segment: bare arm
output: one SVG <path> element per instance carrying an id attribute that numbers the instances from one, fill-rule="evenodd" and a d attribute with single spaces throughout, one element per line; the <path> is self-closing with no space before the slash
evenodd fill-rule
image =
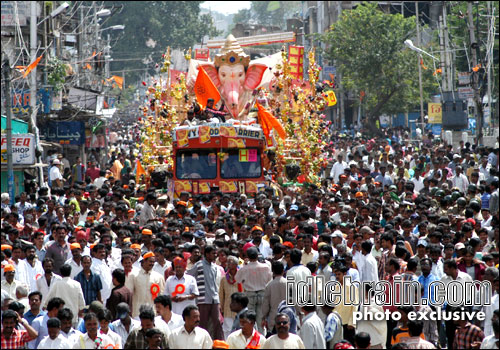
<path id="1" fill-rule="evenodd" d="M 38 332 L 31 326 L 29 324 L 27 320 L 18 315 L 18 322 L 22 324 L 27 331 L 31 341 L 37 338 L 38 336 Z"/>

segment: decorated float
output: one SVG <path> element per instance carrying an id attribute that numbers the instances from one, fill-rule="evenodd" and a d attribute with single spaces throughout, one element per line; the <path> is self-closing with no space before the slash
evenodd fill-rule
<path id="1" fill-rule="evenodd" d="M 136 170 L 137 181 L 157 187 L 167 187 L 173 197 L 184 191 L 202 195 L 217 190 L 225 193 L 240 192 L 252 195 L 268 186 L 275 187 L 292 184 L 320 184 L 319 172 L 327 164 L 324 155 L 329 124 L 321 112 L 327 104 L 332 104 L 332 91 L 328 91 L 330 82 L 318 83 L 320 68 L 316 65 L 314 48 L 308 54 L 307 81 L 302 78 L 303 47 L 292 46 L 272 55 L 252 61 L 234 37 L 229 35 L 212 62 L 192 59 L 190 49 L 184 56 L 189 62 L 189 71 L 172 79 L 170 55 L 170 48 L 166 50 L 160 76 L 148 88 L 149 103 L 142 108 L 144 117 L 140 118 Z"/>

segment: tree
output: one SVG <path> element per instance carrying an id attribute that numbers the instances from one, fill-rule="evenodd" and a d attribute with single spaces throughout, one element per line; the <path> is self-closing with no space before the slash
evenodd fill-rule
<path id="1" fill-rule="evenodd" d="M 251 1 L 251 9 L 242 9 L 233 17 L 233 23 L 253 23 L 263 25 L 271 25 L 278 26 L 285 30 L 286 26 L 286 19 L 291 17 L 296 12 L 300 9 L 300 2 L 292 1 Z"/>
<path id="2" fill-rule="evenodd" d="M 124 24 L 125 28 L 124 34 L 113 48 L 113 61 L 111 65 L 112 70 L 127 70 L 126 82 L 137 81 L 145 69 L 150 74 L 156 74 L 155 67 L 157 63 L 161 62 L 161 57 L 168 45 L 174 48 L 186 49 L 201 41 L 204 36 L 214 37 L 219 34 L 214 25 L 212 19 L 208 14 L 200 16 L 200 5 L 203 1 L 178 1 L 174 2 L 164 1 L 135 1 L 125 2 L 111 1 L 108 5 L 123 6 L 122 11 L 111 17 L 107 25 Z"/>
<path id="3" fill-rule="evenodd" d="M 375 133 L 379 132 L 375 125 L 380 115 L 407 111 L 418 105 L 419 97 L 417 54 L 405 47 L 404 41 L 414 37 L 416 32 L 416 23 L 414 17 L 406 18 L 399 14 L 387 14 L 379 10 L 376 3 L 362 3 L 357 8 L 350 11 L 344 11 L 341 20 L 332 25 L 330 30 L 319 37 L 327 46 L 325 53 L 327 58 L 334 60 L 337 70 L 342 75 L 341 90 L 354 92 L 359 96 L 364 95 L 362 101 L 366 114 L 364 125 L 367 129 Z M 432 69 L 423 70 L 424 100 L 428 98 L 429 92 L 434 89 L 434 81 L 432 75 Z"/>

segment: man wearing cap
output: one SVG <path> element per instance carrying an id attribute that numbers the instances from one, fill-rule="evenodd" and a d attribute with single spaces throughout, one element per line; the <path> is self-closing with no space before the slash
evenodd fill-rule
<path id="1" fill-rule="evenodd" d="M 180 257 L 176 257 L 173 261 L 174 270 L 176 275 L 168 277 L 165 286 L 165 294 L 172 297 L 172 312 L 180 315 L 186 306 L 191 305 L 196 305 L 196 298 L 199 294 L 196 279 L 192 276 L 185 273 L 186 265 L 186 261 Z"/>
<path id="2" fill-rule="evenodd" d="M 163 293 L 165 285 L 164 277 L 152 270 L 155 262 L 155 255 L 151 251 L 143 255 L 141 263 L 141 269 L 132 272 L 129 276 L 129 281 L 128 286 L 133 295 L 132 306 L 133 306 L 132 315 L 134 317 L 138 317 L 140 306 L 145 304 L 153 306 L 154 302 L 153 301 L 156 296 Z"/>
<path id="3" fill-rule="evenodd" d="M 67 260 L 65 263 L 71 266 L 72 270 L 71 271 L 71 275 L 70 277 L 74 279 L 76 275 L 80 273 L 83 269 L 82 262 L 82 258 L 81 251 L 82 253 L 81 245 L 78 243 L 74 243 L 70 244 L 71 254 L 72 252 L 72 258 Z"/>
<path id="4" fill-rule="evenodd" d="M 11 264 L 6 264 L 3 269 L 5 280 L 1 280 L 1 287 L 2 291 L 5 291 L 13 300 L 17 300 L 16 295 L 16 291 L 17 287 L 22 286 L 26 288 L 28 287 L 22 282 L 16 279 L 15 278 L 16 271 L 15 270 L 14 266 Z"/>
<path id="5" fill-rule="evenodd" d="M 59 159 L 55 159 L 52 161 L 52 165 L 49 171 L 49 186 L 53 189 L 58 188 L 62 188 L 63 186 L 63 180 L 64 180 L 60 170 L 60 164 L 61 164 Z"/>
<path id="6" fill-rule="evenodd" d="M 272 256 L 272 250 L 269 244 L 266 240 L 262 240 L 263 230 L 260 226 L 254 226 L 251 230 L 252 237 L 253 239 L 252 243 L 257 247 L 264 258 L 265 259 L 266 259 L 271 256 Z"/>
<path id="7" fill-rule="evenodd" d="M 136 320 L 132 318 L 129 306 L 127 303 L 121 302 L 116 307 L 116 317 L 117 319 L 110 324 L 109 328 L 120 336 L 122 340 L 122 344 L 125 344 L 129 335 L 133 329 L 142 327 L 140 321 Z"/>
<path id="8" fill-rule="evenodd" d="M 140 226 L 144 226 L 150 221 L 156 219 L 157 215 L 156 216 L 157 200 L 155 193 L 148 193 L 146 196 L 146 203 L 145 203 L 140 211 L 139 220 L 139 224 Z"/>

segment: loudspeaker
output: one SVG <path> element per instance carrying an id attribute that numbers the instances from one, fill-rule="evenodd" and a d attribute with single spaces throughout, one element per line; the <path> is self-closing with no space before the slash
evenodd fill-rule
<path id="1" fill-rule="evenodd" d="M 460 99 L 457 91 L 453 92 L 443 92 L 442 124 L 443 129 L 452 130 L 457 130 L 466 129 L 468 126 L 467 101 Z"/>

